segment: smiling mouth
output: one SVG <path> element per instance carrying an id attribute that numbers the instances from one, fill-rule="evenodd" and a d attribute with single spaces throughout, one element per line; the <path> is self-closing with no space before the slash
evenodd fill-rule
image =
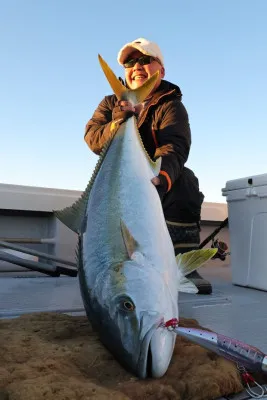
<path id="1" fill-rule="evenodd" d="M 148 77 L 141 75 L 137 75 L 139 76 L 135 76 L 131 79 L 134 81 L 135 80 L 142 80 L 147 78 Z"/>

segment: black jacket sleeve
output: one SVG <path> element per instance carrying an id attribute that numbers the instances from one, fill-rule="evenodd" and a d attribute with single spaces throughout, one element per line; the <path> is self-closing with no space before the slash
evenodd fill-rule
<path id="1" fill-rule="evenodd" d="M 112 111 L 116 100 L 115 96 L 106 96 L 100 103 L 94 113 L 92 117 L 86 125 L 84 138 L 86 142 L 89 147 L 94 153 L 99 154 L 105 144 L 112 136 L 116 128 L 116 123 L 112 119 Z"/>
<path id="2" fill-rule="evenodd" d="M 171 145 L 172 147 L 172 151 L 162 157 L 162 162 L 160 176 L 161 184 L 165 187 L 166 191 L 170 190 L 172 185 L 179 177 L 188 158 L 191 142 L 191 134 L 188 116 L 186 109 L 179 99 L 173 99 L 162 105 L 162 112 L 159 125 L 157 131 L 157 136 L 158 146 Z"/>

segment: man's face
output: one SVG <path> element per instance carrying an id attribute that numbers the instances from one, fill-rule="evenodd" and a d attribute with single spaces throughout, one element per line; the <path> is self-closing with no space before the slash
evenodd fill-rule
<path id="1" fill-rule="evenodd" d="M 127 85 L 131 89 L 135 89 L 139 87 L 144 84 L 144 82 L 148 80 L 155 72 L 159 71 L 160 73 L 157 81 L 153 91 L 159 86 L 162 78 L 164 77 L 165 73 L 164 67 L 155 59 L 151 58 L 151 63 L 145 65 L 141 65 L 138 61 L 131 67 L 125 69 L 125 77 Z M 144 54 L 138 51 L 133 51 L 128 57 L 126 61 L 128 61 L 131 59 L 136 59 L 145 56 Z"/>

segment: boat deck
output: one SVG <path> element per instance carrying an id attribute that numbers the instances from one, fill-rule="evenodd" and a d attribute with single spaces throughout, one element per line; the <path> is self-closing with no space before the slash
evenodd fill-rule
<path id="1" fill-rule="evenodd" d="M 211 329 L 216 332 L 235 338 L 257 347 L 267 354 L 267 314 L 266 310 L 267 298 L 267 292 L 253 289 L 235 286 L 231 282 L 231 270 L 228 265 L 220 266 L 216 261 L 215 265 L 211 264 L 200 269 L 200 273 L 213 284 L 213 291 L 212 295 L 194 295 L 181 293 L 180 298 L 180 316 L 195 319 L 203 326 Z M 42 277 L 17 277 L 1 274 L 0 285 L 0 318 L 14 318 L 25 313 L 42 312 L 61 312 L 73 315 L 84 315 L 84 311 L 77 278 L 62 277 L 58 278 Z M 228 398 L 241 400 L 251 398 L 246 394 L 238 394 L 240 395 Z"/>

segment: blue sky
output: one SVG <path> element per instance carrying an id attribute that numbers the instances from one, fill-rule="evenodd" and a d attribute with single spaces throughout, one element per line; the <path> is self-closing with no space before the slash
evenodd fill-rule
<path id="1" fill-rule="evenodd" d="M 126 2 L 122 1 L 46 0 L 1 0 L 0 27 L 0 108 L 1 112 L 0 125 L 1 150 L 0 165 L 0 183 L 4 183 L 83 190 L 87 184 L 97 160 L 84 141 L 84 128 L 101 99 L 111 91 L 97 60 L 99 52 L 118 76 L 123 76 L 123 71 L 116 61 L 118 51 L 126 43 L 140 37 L 145 37 L 158 43 L 165 57 L 166 79 L 180 86 L 183 94 L 183 102 L 188 111 L 192 133 L 192 146 L 187 166 L 193 169 L 198 178 L 206 201 L 226 202 L 221 192 L 227 181 L 251 175 L 267 173 L 266 149 L 267 145 L 267 27 L 266 22 L 267 0 L 226 0 L 142 1 Z"/>

